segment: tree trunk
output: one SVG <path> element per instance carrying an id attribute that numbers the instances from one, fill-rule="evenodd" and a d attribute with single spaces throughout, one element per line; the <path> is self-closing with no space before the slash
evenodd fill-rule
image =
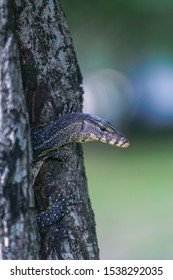
<path id="1" fill-rule="evenodd" d="M 81 86 L 82 82 L 82 77 L 77 62 L 72 42 L 64 15 L 62 9 L 58 0 L 54 1 L 46 1 L 14 0 L 17 26 L 17 32 L 19 36 L 20 53 L 24 88 L 28 107 L 31 127 L 40 124 L 46 124 L 53 120 L 55 120 L 62 114 L 67 112 L 82 111 L 82 97 L 83 91 Z M 77 203 L 64 217 L 55 224 L 45 229 L 40 231 L 41 246 L 40 247 L 40 259 L 98 259 L 99 257 L 95 226 L 94 215 L 92 210 L 87 187 L 87 183 L 83 161 L 83 152 L 80 144 L 73 143 L 64 147 L 70 155 L 67 161 L 63 162 L 50 158 L 45 161 L 38 175 L 34 185 L 37 212 L 43 212 L 48 206 L 48 197 L 51 197 L 53 201 L 61 195 L 66 198 L 69 194 L 73 194 Z"/>
<path id="2" fill-rule="evenodd" d="M 38 254 L 35 213 L 29 209 L 29 193 L 33 196 L 31 185 L 30 175 L 31 157 L 30 158 L 31 150 L 29 144 L 29 139 L 28 118 L 22 85 L 20 65 L 16 39 L 15 34 L 13 8 L 9 1 L 3 0 L 0 3 L 0 27 L 1 33 L 0 44 L 0 259 L 36 259 Z"/>

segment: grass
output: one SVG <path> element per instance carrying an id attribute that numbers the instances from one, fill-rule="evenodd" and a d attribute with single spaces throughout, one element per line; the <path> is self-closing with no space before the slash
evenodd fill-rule
<path id="1" fill-rule="evenodd" d="M 172 240 L 173 234 L 173 225 L 172 221 L 173 205 L 173 155 L 172 157 L 173 146 L 172 135 L 166 134 L 145 135 L 135 135 L 131 137 L 131 147 L 127 149 L 119 149 L 100 143 L 92 143 L 84 144 L 85 162 L 86 169 L 90 194 L 96 218 L 98 238 L 102 259 L 173 259 L 173 244 Z"/>

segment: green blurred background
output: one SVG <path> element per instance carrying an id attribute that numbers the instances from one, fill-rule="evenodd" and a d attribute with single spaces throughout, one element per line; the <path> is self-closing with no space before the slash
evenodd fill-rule
<path id="1" fill-rule="evenodd" d="M 107 1 L 99 0 L 82 1 L 78 0 L 61 0 L 65 12 L 73 40 L 79 64 L 83 75 L 85 92 L 84 99 L 84 111 L 96 114 L 110 121 L 113 125 L 127 136 L 132 145 L 127 149 L 116 149 L 111 146 L 99 143 L 90 143 L 84 144 L 85 162 L 89 188 L 97 225 L 97 232 L 101 259 L 173 259 L 173 189 L 172 185 L 173 173 L 173 158 L 172 154 L 173 148 L 173 24 L 173 0 L 147 0 L 143 1 L 135 0 L 111 0 Z"/>

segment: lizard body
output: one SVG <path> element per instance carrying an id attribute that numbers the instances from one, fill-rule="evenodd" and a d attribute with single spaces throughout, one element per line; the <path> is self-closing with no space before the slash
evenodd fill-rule
<path id="1" fill-rule="evenodd" d="M 44 161 L 46 159 L 50 157 L 54 157 L 58 159 L 64 160 L 67 158 L 66 154 L 63 154 L 61 148 L 69 143 L 76 142 L 82 143 L 88 141 L 100 141 L 111 145 L 120 147 L 125 148 L 129 146 L 128 140 L 109 123 L 101 118 L 92 115 L 79 112 L 73 113 L 68 113 L 62 116 L 56 121 L 52 121 L 49 125 L 37 127 L 32 128 L 31 133 L 32 144 L 33 152 L 33 166 L 32 170 L 33 176 L 33 184 Z M 54 223 L 53 215 L 55 216 L 55 220 L 59 219 L 60 217 L 64 215 L 64 210 L 66 205 L 63 199 L 63 203 L 53 204 L 43 213 L 39 214 L 37 219 L 39 227 L 42 228 L 49 225 Z M 51 221 L 49 224 L 49 220 Z"/>

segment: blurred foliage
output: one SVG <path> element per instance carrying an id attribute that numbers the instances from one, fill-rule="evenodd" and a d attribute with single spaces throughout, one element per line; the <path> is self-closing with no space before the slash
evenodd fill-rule
<path id="1" fill-rule="evenodd" d="M 151 122 L 152 129 L 165 126 L 167 122 L 172 130 L 173 125 L 173 110 L 170 110 L 170 103 L 173 109 L 173 101 L 172 95 L 173 87 L 173 79 L 171 78 L 173 71 L 173 38 L 172 34 L 173 26 L 173 21 L 172 17 L 173 9 L 173 1 L 154 0 L 148 1 L 129 0 L 125 1 L 119 0 L 100 1 L 96 0 L 83 2 L 78 0 L 66 0 L 62 1 L 70 28 L 78 59 L 86 85 L 90 89 L 89 96 L 85 87 L 85 103 L 88 112 L 92 104 L 96 103 L 99 105 L 94 107 L 95 113 L 100 109 L 100 115 L 110 120 L 114 119 L 118 125 L 125 127 L 138 128 L 149 127 Z M 115 84 L 118 84 L 118 77 L 122 76 L 124 80 L 127 79 L 129 84 L 129 89 L 124 89 L 122 85 L 118 90 L 114 84 L 114 89 L 107 86 L 112 83 L 109 76 L 105 77 L 105 81 L 99 74 L 100 71 L 111 70 L 116 71 Z M 121 108 L 125 115 L 120 117 L 116 113 L 120 107 L 118 103 L 112 109 L 109 105 L 123 98 L 124 105 Z M 162 104 L 168 107 L 169 111 L 166 115 L 162 108 Z M 101 82 L 106 85 L 107 95 L 103 89 Z M 158 108 L 157 96 L 160 95 L 160 108 Z M 157 107 L 157 114 L 153 117 L 155 108 L 155 103 Z M 152 106 L 149 105 L 151 98 L 154 100 Z M 123 121 L 128 118 L 128 124 Z M 93 82 L 92 76 L 97 77 Z M 105 111 L 109 112 L 108 117 L 105 113 Z M 161 92 L 156 90 L 161 87 Z M 160 73 L 156 70 L 160 67 Z M 107 108 L 104 104 L 109 104 Z M 157 116 L 158 118 L 158 127 L 157 124 Z M 111 119 L 109 116 L 111 112 Z M 99 96 L 97 93 L 98 88 Z"/>
<path id="2" fill-rule="evenodd" d="M 173 1 L 166 0 L 166 1 L 149 0 L 145 1 L 131 0 L 124 1 L 120 0 L 113 0 L 105 1 L 101 0 L 85 1 L 85 2 L 78 0 L 63 0 L 62 2 L 67 18 L 78 56 L 79 56 L 82 68 L 85 67 L 98 67 L 102 64 L 106 63 L 110 66 L 123 67 L 127 68 L 128 64 L 134 64 L 139 57 L 147 52 L 155 51 L 173 55 L 173 35 L 172 37 L 173 23 L 172 17 L 173 9 Z M 100 50 L 103 50 L 104 55 L 97 60 Z M 92 61 L 87 61 L 90 57 Z M 90 51 L 92 48 L 92 57 Z"/>

